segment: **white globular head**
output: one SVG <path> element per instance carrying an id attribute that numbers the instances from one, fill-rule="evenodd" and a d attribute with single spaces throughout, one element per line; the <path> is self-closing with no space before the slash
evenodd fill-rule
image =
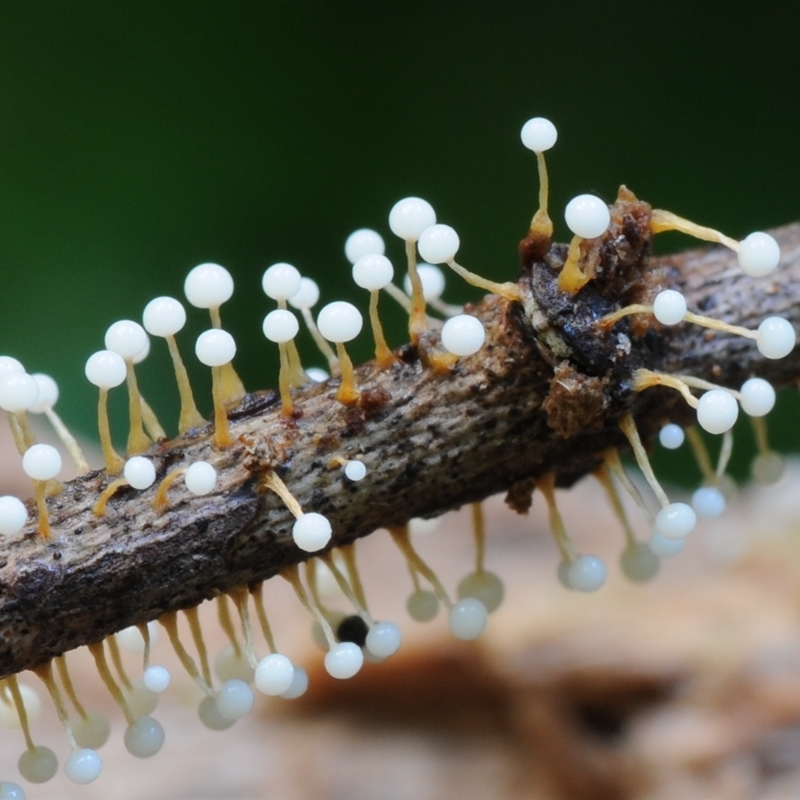
<path id="1" fill-rule="evenodd" d="M 219 367 L 232 361 L 236 353 L 236 343 L 231 334 L 222 329 L 212 328 L 200 334 L 196 341 L 195 352 L 199 361 L 209 367 Z"/>
<path id="2" fill-rule="evenodd" d="M 588 593 L 596 591 L 604 585 L 607 577 L 607 569 L 603 560 L 596 556 L 590 555 L 579 555 L 570 563 L 565 575 L 566 581 L 570 588 L 576 591 Z"/>
<path id="3" fill-rule="evenodd" d="M 104 342 L 106 349 L 118 353 L 124 360 L 133 360 L 148 346 L 148 338 L 145 329 L 137 322 L 130 320 L 119 320 L 111 325 L 106 332 Z"/>
<path id="4" fill-rule="evenodd" d="M 415 620 L 419 622 L 428 622 L 437 616 L 439 608 L 439 600 L 432 591 L 424 589 L 418 589 L 411 594 L 408 598 L 406 606 L 409 615 Z"/>
<path id="5" fill-rule="evenodd" d="M 673 502 L 660 510 L 655 519 L 655 530 L 664 537 L 670 539 L 683 539 L 693 531 L 696 525 L 696 515 L 691 506 L 682 502 Z"/>
<path id="6" fill-rule="evenodd" d="M 763 232 L 755 232 L 750 234 L 739 243 L 738 258 L 739 263 L 745 273 L 752 277 L 762 277 L 768 275 L 778 266 L 781 255 L 779 245 L 771 235 Z"/>
<path id="7" fill-rule="evenodd" d="M 25 372 L 25 369 L 21 362 L 15 358 L 5 355 L 0 355 L 0 379 L 7 374 L 18 372 Z"/>
<path id="8" fill-rule="evenodd" d="M 210 463 L 203 461 L 199 461 L 193 463 L 188 467 L 184 476 L 184 481 L 186 486 L 190 493 L 199 496 L 203 496 L 212 492 L 216 486 L 217 478 L 217 471 Z"/>
<path id="9" fill-rule="evenodd" d="M 131 725 L 126 728 L 124 735 L 124 744 L 130 754 L 139 758 L 146 758 L 154 756 L 160 751 L 165 739 L 165 734 L 163 728 L 159 722 L 150 716 L 141 716 Z"/>
<path id="10" fill-rule="evenodd" d="M 187 317 L 183 304 L 176 299 L 168 296 L 161 296 L 150 301 L 146 306 L 143 313 L 143 325 L 148 334 L 155 336 L 164 337 L 174 335 L 184 327 Z"/>
<path id="11" fill-rule="evenodd" d="M 125 381 L 127 372 L 124 360 L 119 354 L 109 350 L 100 350 L 90 356 L 85 365 L 85 375 L 90 382 L 101 389 L 109 389 L 120 385 Z"/>
<path id="12" fill-rule="evenodd" d="M 2 781 L 0 784 L 0 800 L 26 800 L 26 794 L 23 788 L 14 782 L 6 781 Z"/>
<path id="13" fill-rule="evenodd" d="M 262 326 L 262 330 L 266 338 L 275 343 L 285 343 L 293 340 L 299 331 L 299 323 L 295 315 L 290 311 L 283 309 L 276 309 L 265 316 Z"/>
<path id="14" fill-rule="evenodd" d="M 318 367 L 310 367 L 305 370 L 307 376 L 315 383 L 322 383 L 328 380 L 330 376 L 328 372 Z"/>
<path id="15" fill-rule="evenodd" d="M 736 399 L 731 392 L 723 389 L 712 389 L 704 393 L 699 400 L 697 410 L 698 424 L 706 431 L 713 434 L 721 434 L 731 429 L 737 420 L 739 407 Z"/>
<path id="16" fill-rule="evenodd" d="M 111 732 L 111 726 L 106 716 L 98 712 L 90 711 L 85 717 L 81 716 L 71 722 L 76 742 L 80 748 L 100 749 L 108 740 Z"/>
<path id="17" fill-rule="evenodd" d="M 653 313 L 658 322 L 664 325 L 669 326 L 675 325 L 683 320 L 687 310 L 687 303 L 682 293 L 676 290 L 671 289 L 667 289 L 658 293 L 655 298 L 653 304 Z"/>
<path id="18" fill-rule="evenodd" d="M 229 300 L 233 293 L 233 280 L 228 270 L 216 263 L 204 263 L 197 266 L 190 271 L 185 279 L 184 288 L 185 295 L 190 304 L 198 308 L 215 308 Z"/>
<path id="19" fill-rule="evenodd" d="M 169 687 L 171 680 L 171 675 L 167 668 L 159 665 L 151 665 L 143 672 L 143 682 L 146 688 L 153 692 L 159 694 L 163 692 Z"/>
<path id="20" fill-rule="evenodd" d="M 79 785 L 84 785 L 92 782 L 98 778 L 102 770 L 103 763 L 101 758 L 97 752 L 93 749 L 84 748 L 74 751 L 65 763 L 64 770 L 67 777 L 70 781 Z"/>
<path id="21" fill-rule="evenodd" d="M 762 417 L 769 413 L 774 407 L 776 400 L 776 392 L 772 385 L 767 381 L 761 378 L 754 377 L 747 380 L 740 389 L 742 409 L 751 417 Z"/>
<path id="22" fill-rule="evenodd" d="M 490 614 L 499 608 L 504 598 L 505 592 L 502 580 L 495 574 L 483 569 L 469 574 L 460 581 L 457 590 L 459 600 L 468 597 L 475 597 L 482 602 Z"/>
<path id="23" fill-rule="evenodd" d="M 44 481 L 55 478 L 62 468 L 62 459 L 57 449 L 47 444 L 35 444 L 26 450 L 22 460 L 23 469 L 28 476 L 34 480 Z"/>
<path id="24" fill-rule="evenodd" d="M 387 658 L 396 653 L 400 648 L 402 641 L 402 634 L 398 626 L 391 622 L 385 621 L 376 623 L 370 628 L 366 638 L 365 646 L 370 653 L 379 658 Z"/>
<path id="25" fill-rule="evenodd" d="M 345 475 L 350 481 L 357 482 L 363 480 L 367 473 L 366 465 L 362 461 L 356 460 L 351 460 L 345 465 L 344 470 Z"/>
<path id="26" fill-rule="evenodd" d="M 520 136 L 524 146 L 533 151 L 539 153 L 551 149 L 555 144 L 557 140 L 557 130 L 554 124 L 548 119 L 541 117 L 535 117 L 527 121 L 522 127 Z"/>
<path id="27" fill-rule="evenodd" d="M 394 276 L 393 266 L 386 256 L 376 253 L 368 253 L 358 258 L 353 265 L 352 270 L 353 281 L 360 287 L 372 291 L 376 291 L 384 288 L 391 282 Z"/>
<path id="28" fill-rule="evenodd" d="M 293 265 L 283 262 L 279 262 L 267 268 L 262 277 L 262 289 L 267 296 L 275 300 L 287 300 L 297 294 L 301 287 L 301 274 Z"/>
<path id="29" fill-rule="evenodd" d="M 659 441 L 664 448 L 672 450 L 677 449 L 682 446 L 685 439 L 685 434 L 682 428 L 676 424 L 672 423 L 668 423 L 661 428 L 659 432 Z"/>
<path id="30" fill-rule="evenodd" d="M 35 378 L 23 372 L 13 372 L 0 378 L 0 407 L 5 411 L 13 413 L 21 413 L 33 407 L 39 399 L 39 388 Z"/>
<path id="31" fill-rule="evenodd" d="M 423 231 L 436 223 L 436 214 L 429 202 L 417 197 L 407 197 L 397 202 L 392 208 L 389 215 L 389 227 L 396 236 L 407 241 L 414 241 L 418 240 Z"/>
<path id="32" fill-rule="evenodd" d="M 715 518 L 720 516 L 724 512 L 726 505 L 726 500 L 721 490 L 714 486 L 702 486 L 693 493 L 691 500 L 691 505 L 698 516 L 709 518 Z"/>
<path id="33" fill-rule="evenodd" d="M 366 255 L 373 254 L 383 255 L 385 251 L 385 244 L 383 239 L 379 233 L 374 230 L 366 228 L 362 228 L 354 231 L 348 237 L 345 243 L 345 254 L 347 259 L 351 264 L 355 264 L 360 258 Z"/>
<path id="34" fill-rule="evenodd" d="M 336 343 L 343 343 L 348 342 L 357 337 L 363 327 L 363 318 L 358 309 L 350 303 L 345 301 L 335 301 L 328 304 L 321 309 L 317 319 L 317 325 L 322 336 L 329 341 Z"/>
<path id="35" fill-rule="evenodd" d="M 475 597 L 465 597 L 453 605 L 448 616 L 448 626 L 452 635 L 456 638 L 467 641 L 475 639 L 482 634 L 488 623 L 488 611 L 483 603 Z"/>
<path id="36" fill-rule="evenodd" d="M 126 461 L 124 468 L 124 476 L 132 488 L 139 490 L 144 490 L 150 488 L 154 482 L 156 477 L 156 472 L 152 461 L 142 456 L 133 456 Z"/>
<path id="37" fill-rule="evenodd" d="M 363 664 L 364 657 L 361 648 L 351 642 L 343 642 L 336 645 L 329 650 L 324 659 L 324 665 L 327 672 L 333 677 L 339 679 L 348 679 L 357 674 Z"/>
<path id="38" fill-rule="evenodd" d="M 304 514 L 294 522 L 292 536 L 295 543 L 300 549 L 309 552 L 315 552 L 324 548 L 330 540 L 332 535 L 332 528 L 327 518 L 317 512 L 310 512 Z"/>
<path id="39" fill-rule="evenodd" d="M 605 233 L 610 224 L 610 212 L 606 203 L 596 196 L 588 194 L 583 194 L 575 197 L 567 204 L 565 211 L 565 218 L 567 225 L 573 234 L 585 239 L 590 239 L 598 237 Z"/>
<path id="40" fill-rule="evenodd" d="M 437 266 L 424 262 L 417 264 L 417 273 L 422 284 L 423 296 L 426 302 L 437 300 L 441 297 L 444 291 L 446 283 L 446 278 L 444 272 Z M 407 274 L 404 280 L 404 289 L 407 295 L 411 295 L 412 291 L 412 287 L 410 278 Z"/>
<path id="41" fill-rule="evenodd" d="M 28 412 L 39 414 L 53 408 L 57 402 L 59 397 L 59 390 L 58 385 L 54 379 L 50 376 L 42 373 L 36 373 L 30 376 L 36 381 L 38 389 L 38 400 L 28 408 Z"/>
<path id="42" fill-rule="evenodd" d="M 763 453 L 759 453 L 753 460 L 751 467 L 751 474 L 754 480 L 758 483 L 765 486 L 770 486 L 776 484 L 784 475 L 786 463 L 782 455 L 773 451 Z"/>
<path id="43" fill-rule="evenodd" d="M 301 667 L 293 665 L 293 677 L 290 685 L 288 689 L 281 693 L 280 697 L 284 699 L 291 700 L 295 699 L 303 695 L 307 691 L 309 683 L 308 673 Z"/>
<path id="44" fill-rule="evenodd" d="M 462 357 L 472 355 L 480 350 L 485 341 L 485 330 L 480 320 L 470 315 L 463 314 L 452 317 L 445 322 L 441 332 L 441 338 L 442 344 L 447 351 L 457 356 Z"/>
<path id="45" fill-rule="evenodd" d="M 0 535 L 13 535 L 21 531 L 27 521 L 28 517 L 27 509 L 25 505 L 21 500 L 13 496 L 7 495 L 5 496 L 0 496 Z"/>
<path id="46" fill-rule="evenodd" d="M 31 783 L 38 784 L 47 782 L 55 776 L 58 768 L 58 759 L 54 752 L 48 747 L 40 745 L 32 748 L 27 748 L 18 760 L 18 768 L 21 776 Z"/>
<path id="47" fill-rule="evenodd" d="M 763 320 L 757 330 L 757 346 L 762 355 L 770 359 L 780 359 L 788 355 L 794 348 L 796 341 L 796 334 L 793 327 L 789 321 L 781 317 L 772 316 Z"/>
<path id="48" fill-rule="evenodd" d="M 315 281 L 306 277 L 302 277 L 300 283 L 300 287 L 297 293 L 288 299 L 289 305 L 298 309 L 311 308 L 318 302 L 320 295 L 320 291 L 318 286 Z"/>
<path id="49" fill-rule="evenodd" d="M 217 693 L 217 706 L 222 717 L 234 721 L 244 717 L 252 710 L 254 703 L 254 695 L 248 684 L 241 680 L 233 678 L 224 682 Z"/>
<path id="50" fill-rule="evenodd" d="M 434 224 L 424 230 L 418 240 L 418 251 L 424 260 L 433 264 L 449 263 L 453 260 L 460 246 L 460 240 L 457 233 L 451 226 L 443 224 Z"/>
<path id="51" fill-rule="evenodd" d="M 254 680 L 256 688 L 265 695 L 272 696 L 278 696 L 289 690 L 293 681 L 295 672 L 293 664 L 288 657 L 279 653 L 273 653 L 261 659 L 256 669 Z"/>
<path id="52" fill-rule="evenodd" d="M 198 715 L 203 725 L 207 728 L 214 731 L 220 731 L 228 729 L 233 725 L 235 721 L 222 716 L 220 712 L 215 698 L 207 695 L 200 703 L 198 709 Z"/>
<path id="53" fill-rule="evenodd" d="M 655 577 L 660 567 L 660 560 L 647 543 L 637 542 L 625 548 L 620 558 L 620 567 L 622 572 L 630 581 L 639 583 L 648 581 Z"/>

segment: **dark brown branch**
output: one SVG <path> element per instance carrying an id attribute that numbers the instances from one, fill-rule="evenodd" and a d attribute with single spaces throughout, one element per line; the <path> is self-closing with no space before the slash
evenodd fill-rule
<path id="1" fill-rule="evenodd" d="M 731 252 L 719 249 L 695 251 L 671 258 L 648 260 L 647 206 L 627 201 L 617 205 L 614 227 L 598 253 L 599 274 L 575 299 L 558 294 L 554 283 L 566 249 L 555 245 L 543 260 L 531 259 L 520 281 L 526 301 L 513 305 L 492 295 L 471 310 L 487 324 L 487 345 L 478 356 L 461 360 L 450 375 L 424 367 L 425 353 L 438 342 L 434 331 L 416 348 L 401 350 L 402 360 L 385 372 L 368 363 L 357 371 L 363 401 L 350 409 L 335 402 L 336 381 L 296 392 L 297 419 L 284 419 L 274 393 L 253 394 L 232 416 L 237 445 L 221 453 L 212 450 L 208 429 L 156 447 L 152 454 L 161 479 L 172 469 L 201 458 L 213 461 L 221 476 L 217 491 L 206 499 L 189 496 L 178 482 L 170 491 L 170 508 L 161 516 L 151 508 L 154 491 L 121 490 L 110 502 L 106 518 L 94 518 L 90 508 L 108 479 L 100 472 L 75 481 L 50 502 L 55 537 L 49 542 L 37 538 L 33 525 L 3 542 L 0 552 L 0 676 L 13 673 L 133 624 L 193 605 L 222 591 L 260 581 L 307 557 L 290 540 L 292 517 L 276 496 L 259 490 L 259 477 L 272 468 L 280 474 L 305 510 L 323 513 L 332 521 L 335 545 L 351 541 L 384 526 L 401 524 L 416 516 L 432 516 L 505 490 L 524 500 L 528 480 L 553 470 L 560 485 L 569 485 L 595 468 L 605 448 L 625 445 L 618 428 L 620 416 L 632 409 L 646 438 L 667 419 L 692 420 L 678 394 L 657 388 L 636 396 L 630 377 L 637 366 L 693 375 L 734 387 L 754 373 L 783 386 L 800 378 L 800 352 L 774 363 L 761 357 L 753 342 L 681 325 L 674 329 L 648 328 L 644 318 L 622 320 L 610 333 L 599 333 L 594 319 L 624 304 L 649 299 L 657 288 L 682 287 L 692 310 L 754 328 L 768 314 L 780 314 L 800 327 L 800 223 L 775 232 L 784 251 L 784 264 L 774 277 L 754 281 L 742 275 Z M 363 458 L 370 471 L 362 483 L 350 483 L 332 460 L 338 456 Z"/>

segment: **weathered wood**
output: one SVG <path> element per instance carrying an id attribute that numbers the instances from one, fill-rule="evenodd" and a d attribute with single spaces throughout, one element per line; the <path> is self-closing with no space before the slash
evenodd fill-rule
<path id="1" fill-rule="evenodd" d="M 553 470 L 560 485 L 569 485 L 597 467 L 603 449 L 624 445 L 617 421 L 632 410 L 646 439 L 667 419 L 689 422 L 693 415 L 677 393 L 662 389 L 633 393 L 631 374 L 638 366 L 692 375 L 735 388 L 753 373 L 782 386 L 800 379 L 800 351 L 780 361 L 764 360 L 752 342 L 683 325 L 667 330 L 641 319 L 621 321 L 611 332 L 599 332 L 593 320 L 637 296 L 639 303 L 660 288 L 682 288 L 693 311 L 754 328 L 766 315 L 779 314 L 800 327 L 800 223 L 774 231 L 784 251 L 783 265 L 772 277 L 755 280 L 742 275 L 731 252 L 713 248 L 650 261 L 645 204 L 620 204 L 599 260 L 616 276 L 601 275 L 574 298 L 559 298 L 553 286 L 566 249 L 555 245 L 543 260 L 535 260 L 519 279 L 525 301 L 513 304 L 492 295 L 470 309 L 487 327 L 487 344 L 478 355 L 460 360 L 451 374 L 425 367 L 426 356 L 439 340 L 435 330 L 425 336 L 418 349 L 407 346 L 391 369 L 381 371 L 371 362 L 357 369 L 362 403 L 349 409 L 335 402 L 337 380 L 296 391 L 297 418 L 285 419 L 274 392 L 251 395 L 231 416 L 236 445 L 220 453 L 212 447 L 209 428 L 155 446 L 151 452 L 160 480 L 172 469 L 203 458 L 214 464 L 220 476 L 216 492 L 202 499 L 188 494 L 179 480 L 170 491 L 170 509 L 159 515 L 151 505 L 157 486 L 143 492 L 123 489 L 110 501 L 106 517 L 96 519 L 90 508 L 108 480 L 102 471 L 74 480 L 50 504 L 55 537 L 45 542 L 35 534 L 35 522 L 0 544 L 0 676 L 7 675 L 171 610 L 188 607 L 234 587 L 259 582 L 308 557 L 291 543 L 292 517 L 276 496 L 259 490 L 259 475 L 274 467 L 305 510 L 325 514 L 333 525 L 335 546 L 419 516 L 430 516 L 512 489 L 517 507 L 524 504 L 526 481 Z M 369 468 L 365 480 L 352 484 L 332 462 L 336 456 L 361 458 Z"/>

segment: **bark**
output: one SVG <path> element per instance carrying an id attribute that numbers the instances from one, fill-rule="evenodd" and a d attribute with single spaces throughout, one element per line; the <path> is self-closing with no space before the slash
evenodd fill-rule
<path id="1" fill-rule="evenodd" d="M 763 359 L 753 342 L 683 324 L 667 330 L 644 317 L 626 318 L 608 332 L 598 331 L 595 319 L 630 302 L 647 302 L 659 288 L 681 288 L 691 310 L 751 328 L 773 313 L 800 325 L 800 223 L 774 231 L 785 256 L 775 276 L 754 280 L 742 275 L 731 252 L 720 248 L 697 250 L 674 257 L 651 259 L 647 206 L 625 196 L 615 205 L 612 228 L 600 245 L 585 243 L 583 263 L 596 266 L 596 277 L 573 298 L 560 293 L 555 283 L 567 248 L 528 239 L 523 244 L 522 302 L 509 302 L 493 295 L 470 309 L 487 327 L 487 343 L 477 356 L 461 359 L 450 373 L 429 367 L 438 343 L 438 332 L 430 330 L 417 347 L 405 346 L 390 370 L 368 363 L 356 370 L 362 399 L 350 408 L 335 402 L 337 380 L 295 391 L 296 417 L 284 418 L 275 392 L 251 394 L 231 416 L 235 446 L 219 452 L 212 447 L 209 427 L 155 446 L 151 452 L 160 480 L 172 469 L 202 459 L 212 461 L 221 476 L 215 493 L 202 499 L 188 494 L 179 480 L 169 492 L 170 508 L 159 514 L 151 505 L 158 484 L 145 492 L 123 489 L 110 500 L 106 517 L 96 518 L 91 507 L 109 479 L 100 471 L 74 481 L 49 502 L 55 537 L 43 541 L 35 532 L 35 521 L 0 545 L 0 677 L 42 663 L 67 650 L 99 640 L 127 625 L 147 621 L 237 587 L 262 581 L 309 557 L 291 541 L 292 516 L 275 494 L 260 489 L 260 476 L 274 468 L 305 510 L 325 514 L 333 524 L 333 547 L 418 516 L 429 517 L 505 490 L 513 506 L 524 512 L 534 478 L 553 471 L 559 486 L 568 486 L 597 467 L 606 448 L 626 445 L 617 425 L 624 414 L 632 411 L 646 440 L 667 420 L 690 423 L 694 415 L 676 392 L 658 388 L 637 394 L 632 388 L 632 372 L 639 367 L 692 375 L 735 388 L 755 373 L 782 387 L 800 378 L 800 351 L 778 362 Z M 333 459 L 359 456 L 368 467 L 367 478 L 350 483 Z"/>

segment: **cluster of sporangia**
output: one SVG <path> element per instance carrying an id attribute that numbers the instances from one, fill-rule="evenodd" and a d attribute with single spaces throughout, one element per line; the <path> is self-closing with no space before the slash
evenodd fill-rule
<path id="1" fill-rule="evenodd" d="M 692 378 L 640 370 L 635 377 L 639 392 L 657 384 L 675 388 L 697 412 L 698 426 L 724 438 L 715 468 L 695 427 L 687 432 L 705 480 L 690 503 L 670 502 L 654 475 L 631 417 L 620 424 L 661 507 L 654 517 L 612 451 L 597 474 L 627 535 L 620 568 L 630 580 L 644 581 L 656 575 L 660 558 L 678 554 L 700 516 L 717 517 L 725 508 L 726 468 L 739 406 L 753 419 L 760 451 L 753 465 L 754 478 L 771 483 L 781 475 L 782 460 L 768 448 L 763 418 L 773 407 L 776 392 L 766 380 L 751 377 L 737 392 Z M 392 283 L 394 272 L 378 232 L 362 228 L 349 236 L 344 247 L 356 284 L 370 292 L 369 312 L 378 366 L 389 368 L 395 357 L 386 343 L 378 316 L 378 292 L 385 290 L 408 310 L 410 338 L 414 344 L 432 323 L 425 310 L 429 304 L 447 318 L 440 331 L 441 351 L 428 354 L 428 363 L 441 371 L 481 350 L 485 335 L 481 321 L 441 301 L 446 279 L 437 264 L 445 264 L 470 283 L 516 302 L 523 296 L 515 283 L 498 284 L 481 278 L 454 262 L 460 239 L 453 228 L 437 223 L 433 207 L 421 198 L 404 198 L 391 209 L 388 227 L 405 242 L 408 266 L 404 292 Z M 106 332 L 105 347 L 88 358 L 84 374 L 99 390 L 99 432 L 109 483 L 95 503 L 94 513 L 101 517 L 120 486 L 145 491 L 155 483 L 156 470 L 145 454 L 153 441 L 166 436 L 137 387 L 135 366 L 149 355 L 149 335 L 165 339 L 173 361 L 181 399 L 180 432 L 207 424 L 197 410 L 175 337 L 187 321 L 183 304 L 171 297 L 158 297 L 145 307 L 141 324 L 126 319 L 115 323 Z M 306 672 L 277 650 L 262 601 L 260 586 L 218 598 L 219 619 L 230 641 L 213 664 L 221 685 L 215 689 L 196 610 L 184 612 L 199 656 L 197 663 L 181 643 L 174 612 L 160 620 L 181 663 L 205 694 L 198 711 L 203 724 L 217 731 L 228 727 L 251 710 L 255 699 L 250 683 L 264 694 L 291 699 L 302 695 L 308 685 Z M 306 563 L 306 589 L 296 566 L 282 572 L 315 619 L 316 637 L 327 651 L 324 666 L 333 677 L 344 679 L 357 674 L 365 658 L 375 662 L 395 654 L 402 641 L 398 626 L 371 619 L 351 545 Z M 316 284 L 287 263 L 278 263 L 263 273 L 262 290 L 278 305 L 263 320 L 263 333 L 280 348 L 280 392 L 283 414 L 293 414 L 292 390 L 305 383 L 329 379 L 322 370 L 303 370 L 294 341 L 300 323 L 287 304 L 299 312 L 334 374 L 341 377 L 336 400 L 347 406 L 360 394 L 345 346 L 361 332 L 362 316 L 353 304 L 336 301 L 323 307 L 314 321 L 311 311 L 320 297 Z M 168 670 L 149 661 L 155 625 L 131 628 L 90 648 L 102 678 L 126 718 L 125 745 L 134 756 L 151 757 L 162 747 L 165 732 L 151 714 L 171 679 Z M 35 442 L 25 415 L 38 412 L 48 416 L 80 474 L 90 469 L 78 445 L 54 411 L 59 389 L 48 375 L 28 375 L 19 361 L 4 355 L 0 359 L 0 407 L 6 411 L 27 474 L 33 479 L 40 537 L 52 537 L 46 499 L 59 491 L 60 454 L 54 447 Z M 461 639 L 477 638 L 504 597 L 500 578 L 484 569 L 484 531 L 480 506 L 473 507 L 477 568 L 460 582 L 456 603 L 411 544 L 407 527 L 389 531 L 406 560 L 415 587 L 406 605 L 412 618 L 425 622 L 436 616 L 440 603 L 448 609 L 450 631 Z M 183 288 L 189 304 L 209 310 L 212 326 L 196 339 L 195 356 L 212 370 L 214 413 L 213 443 L 220 449 L 231 444 L 226 410 L 240 402 L 245 392 L 232 366 L 237 343 L 221 326 L 220 306 L 232 296 L 233 282 L 225 268 L 208 262 L 191 270 Z M 52 697 L 71 750 L 64 769 L 70 780 L 83 784 L 97 779 L 103 765 L 97 750 L 109 737 L 107 718 L 86 710 L 75 693 L 64 655 L 35 671 Z M 752 338 L 765 358 L 784 358 L 795 345 L 795 332 L 786 320 L 770 316 L 754 332 L 694 314 L 679 291 L 664 289 L 650 305 L 628 306 L 598 321 L 600 335 L 627 314 L 650 314 L 665 327 L 687 322 Z M 57 770 L 56 754 L 31 739 L 30 724 L 41 706 L 35 690 L 12 676 L 0 681 L 0 722 L 21 728 L 27 747 L 18 761 L 21 775 L 35 784 L 49 780 Z M 603 236 L 611 223 L 608 205 L 593 195 L 579 195 L 566 206 L 566 222 L 574 236 L 558 283 L 562 291 L 575 295 L 589 279 L 580 268 L 581 241 Z M 651 231 L 677 230 L 731 247 L 747 275 L 764 276 L 777 267 L 780 255 L 775 239 L 758 231 L 739 242 L 665 212 L 652 211 Z M 596 591 L 606 580 L 606 565 L 597 556 L 576 554 L 554 502 L 554 479 L 550 475 L 537 482 L 548 504 L 553 532 L 562 557 L 557 576 L 569 590 Z M 276 492 L 296 518 L 292 534 L 297 547 L 311 553 L 325 549 L 331 538 L 331 523 L 319 513 L 304 512 L 280 478 L 270 472 L 261 488 Z M 550 238 L 553 228 L 547 211 L 548 181 L 543 153 L 556 143 L 556 129 L 550 121 L 537 117 L 523 125 L 522 143 L 537 154 L 540 182 L 539 208 L 530 229 Z M 181 478 L 190 494 L 213 494 L 218 477 L 212 464 L 200 461 L 167 473 L 154 496 L 156 510 L 169 506 L 168 488 Z M 107 411 L 107 392 L 127 381 L 131 429 L 124 461 L 112 447 Z M 626 518 L 612 474 L 653 522 L 648 542 L 637 541 Z M 17 534 L 27 524 L 29 509 L 18 498 L 0 496 L 0 534 Z M 356 612 L 348 617 L 322 603 L 317 567 L 334 580 Z M 143 678 L 131 682 L 123 668 L 119 646 L 143 653 Z M 249 606 L 251 599 L 270 654 L 260 659 L 256 656 Z M 683 428 L 666 423 L 659 438 L 665 448 L 678 448 L 684 440 Z M 367 474 L 362 461 L 339 458 L 345 481 L 359 481 Z M 0 782 L 0 800 L 25 797 L 18 784 Z M 238 632 L 228 606 L 232 600 L 239 619 Z M 106 658 L 107 649 L 119 678 L 113 676 Z"/>

